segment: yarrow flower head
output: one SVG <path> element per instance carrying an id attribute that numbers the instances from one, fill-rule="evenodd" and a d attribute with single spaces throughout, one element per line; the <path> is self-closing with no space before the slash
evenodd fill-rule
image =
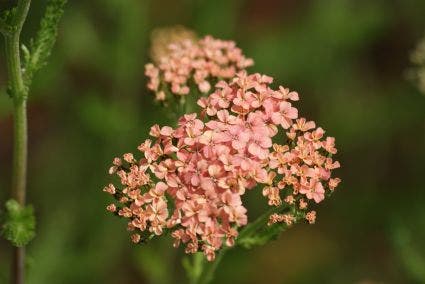
<path id="1" fill-rule="evenodd" d="M 149 79 L 148 88 L 156 93 L 156 100 L 161 101 L 165 101 L 174 95 L 180 97 L 196 91 L 205 94 L 211 90 L 211 85 L 220 80 L 233 78 L 238 72 L 254 64 L 253 60 L 245 57 L 240 49 L 236 46 L 235 42 L 216 39 L 211 36 L 206 36 L 199 40 L 195 40 L 191 34 L 181 32 L 181 37 L 177 38 L 175 42 L 167 46 L 167 51 L 161 51 L 161 57 L 155 54 L 155 59 L 156 63 L 150 63 L 145 66 L 145 74 Z"/>
<path id="2" fill-rule="evenodd" d="M 341 165 L 331 157 L 337 152 L 334 138 L 325 136 L 325 131 L 313 122 L 299 117 L 298 111 L 292 104 L 299 99 L 298 93 L 283 87 L 276 89 L 271 88 L 272 78 L 264 75 L 239 72 L 230 82 L 219 81 L 211 95 L 198 99 L 201 112 L 182 115 L 176 127 L 153 125 L 149 133 L 154 139 L 147 139 L 138 148 L 141 158 L 136 159 L 134 154 L 124 154 L 122 158 L 115 158 L 109 172 L 119 177 L 120 186 L 110 184 L 103 189 L 118 201 L 107 206 L 107 210 L 128 219 L 128 230 L 133 232 L 131 239 L 136 243 L 145 241 L 155 236 L 170 232 L 176 247 L 184 243 L 186 253 L 194 253 L 201 250 L 209 261 L 214 260 L 216 251 L 224 245 L 233 246 L 237 240 L 240 228 L 248 223 L 247 211 L 242 198 L 250 190 L 261 190 L 269 205 L 277 210 L 269 217 L 269 226 L 279 223 L 289 226 L 301 220 L 314 224 L 317 212 L 309 210 L 311 206 L 322 201 L 335 190 L 341 180 L 332 176 L 332 171 Z M 281 132 L 286 138 L 278 138 Z"/>

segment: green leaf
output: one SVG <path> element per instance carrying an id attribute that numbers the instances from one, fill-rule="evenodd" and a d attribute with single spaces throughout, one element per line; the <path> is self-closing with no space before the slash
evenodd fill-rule
<path id="1" fill-rule="evenodd" d="M 263 245 L 272 240 L 275 240 L 287 227 L 286 223 L 279 223 L 268 226 L 270 225 L 263 224 L 265 225 L 259 230 L 247 235 L 242 238 L 238 239 L 237 244 L 247 249 L 257 246 Z"/>
<path id="2" fill-rule="evenodd" d="M 25 82 L 27 86 L 29 86 L 35 73 L 46 64 L 54 44 L 56 40 L 59 22 L 63 14 L 65 3 L 66 5 L 67 0 L 49 0 L 46 9 L 44 16 L 41 20 L 39 29 L 34 40 L 31 40 L 29 50 L 24 50 Z"/>
<path id="3" fill-rule="evenodd" d="M 11 24 L 12 19 L 14 15 L 16 12 L 16 8 L 12 8 L 1 12 L 0 15 L 0 32 L 4 34 L 5 35 L 9 34 L 13 31 L 13 27 Z"/>
<path id="4" fill-rule="evenodd" d="M 0 20 L 4 22 L 9 25 L 10 25 L 13 18 L 16 13 L 16 7 L 13 7 L 13 6 L 8 9 L 4 9 L 6 10 L 0 12 Z"/>
<path id="5" fill-rule="evenodd" d="M 4 217 L 4 222 L 1 228 L 1 233 L 5 239 L 9 240 L 13 245 L 19 247 L 24 246 L 30 242 L 34 238 L 35 234 L 35 219 L 32 206 L 23 207 L 16 201 L 12 199 L 7 201 L 5 206 L 6 210 Z"/>

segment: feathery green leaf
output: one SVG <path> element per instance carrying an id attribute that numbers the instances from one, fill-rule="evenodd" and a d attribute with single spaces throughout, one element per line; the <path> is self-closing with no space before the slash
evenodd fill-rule
<path id="1" fill-rule="evenodd" d="M 23 207 L 16 201 L 12 199 L 7 201 L 5 206 L 6 210 L 5 214 L 3 218 L 3 224 L 1 228 L 1 233 L 5 239 L 9 240 L 12 244 L 18 247 L 24 246 L 30 242 L 34 238 L 35 234 L 35 219 L 32 206 Z"/>
<path id="2" fill-rule="evenodd" d="M 13 28 L 11 24 L 11 22 L 16 12 L 16 8 L 12 8 L 1 12 L 0 15 L 0 32 L 6 35 L 10 34 L 13 30 Z"/>
<path id="3" fill-rule="evenodd" d="M 62 16 L 67 0 L 49 0 L 46 9 L 45 13 L 40 23 L 40 27 L 36 35 L 35 39 L 30 42 L 29 48 L 23 47 L 22 49 L 24 54 L 25 80 L 25 84 L 29 86 L 35 73 L 47 63 L 47 60 L 51 52 L 53 46 L 56 40 L 59 22 Z"/>
<path id="4" fill-rule="evenodd" d="M 258 246 L 263 245 L 267 243 L 272 240 L 275 240 L 287 227 L 288 226 L 284 223 L 279 223 L 271 225 L 266 225 L 260 230 L 243 238 L 239 239 L 238 240 L 237 244 L 247 249 L 249 249 L 255 246 Z"/>

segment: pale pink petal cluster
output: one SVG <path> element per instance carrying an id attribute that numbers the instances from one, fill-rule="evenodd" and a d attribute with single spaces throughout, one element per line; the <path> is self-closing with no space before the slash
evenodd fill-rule
<path id="1" fill-rule="evenodd" d="M 337 152 L 335 145 L 335 139 L 332 137 L 324 137 L 324 130 L 321 128 L 315 128 L 315 123 L 299 117 L 286 133 L 289 141 L 287 145 L 273 144 L 273 151 L 269 157 L 269 166 L 274 176 L 279 177 L 274 179 L 272 185 L 264 188 L 263 195 L 267 196 L 269 200 L 269 205 L 280 206 L 283 202 L 300 210 L 306 210 L 308 206 L 308 202 L 318 203 L 325 199 L 325 195 L 331 193 L 338 185 L 341 180 L 338 178 L 331 178 L 332 170 L 340 167 L 339 161 L 332 161 L 331 155 Z M 310 223 L 314 223 L 316 216 L 316 212 L 312 211 L 305 215 L 306 220 Z M 275 217 L 270 219 L 270 223 L 283 222 Z M 284 195 L 283 199 L 279 198 Z"/>
<path id="2" fill-rule="evenodd" d="M 196 85 L 198 90 L 204 94 L 210 91 L 212 83 L 220 80 L 233 78 L 240 71 L 245 69 L 253 64 L 253 60 L 245 57 L 240 49 L 236 46 L 235 42 L 216 39 L 211 36 L 207 36 L 197 41 L 192 39 L 183 40 L 168 46 L 169 52 L 162 57 L 157 65 L 150 63 L 145 66 L 145 74 L 149 77 L 148 88 L 156 93 L 156 99 L 162 101 L 166 100 L 166 94 L 180 95 L 188 95 L 191 90 L 191 85 Z"/>
<path id="3" fill-rule="evenodd" d="M 311 121 L 298 117 L 298 111 L 292 104 L 299 99 L 297 93 L 282 87 L 271 89 L 272 78 L 264 75 L 240 72 L 229 82 L 219 81 L 213 93 L 197 101 L 202 110 L 199 114 L 187 114 L 181 117 L 176 128 L 154 125 L 149 132 L 155 141 L 148 139 L 138 147 L 143 157 L 137 160 L 129 153 L 114 161 L 109 173 L 116 173 L 120 179 L 120 188 L 110 185 L 103 189 L 118 199 L 118 204 L 110 204 L 107 209 L 129 220 L 128 229 L 135 232 L 131 237 L 135 243 L 169 231 L 174 239 L 174 246 L 185 244 L 187 254 L 201 250 L 210 261 L 214 259 L 216 253 L 223 245 L 232 246 L 237 238 L 239 228 L 247 224 L 247 209 L 243 206 L 242 196 L 259 184 L 270 205 L 287 210 L 270 215 L 269 225 L 280 222 L 291 225 L 302 218 L 313 224 L 316 217 L 315 211 L 307 211 L 311 203 L 319 203 L 336 188 L 340 180 L 332 177 L 332 170 L 339 167 L 339 163 L 332 160 L 331 156 L 336 153 L 335 138 L 324 136 L 324 130 Z M 280 130 L 288 139 L 277 138 Z"/>

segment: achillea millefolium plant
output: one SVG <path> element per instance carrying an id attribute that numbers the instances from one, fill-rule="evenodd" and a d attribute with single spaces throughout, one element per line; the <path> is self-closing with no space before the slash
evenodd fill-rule
<path id="1" fill-rule="evenodd" d="M 27 104 L 34 75 L 46 64 L 56 40 L 59 22 L 64 11 L 66 0 L 48 0 L 35 37 L 25 46 L 21 41 L 21 35 L 31 4 L 31 0 L 18 0 L 7 3 L 7 8 L 0 7 L 0 32 L 3 36 L 5 47 L 5 56 L 7 76 L 7 88 L 6 92 L 9 96 L 13 105 L 13 115 L 14 121 L 12 167 L 10 198 L 5 204 L 4 211 L 0 209 L 0 234 L 14 246 L 13 255 L 11 259 L 11 270 L 10 277 L 11 283 L 22 284 L 25 280 L 25 246 L 35 237 L 36 219 L 34 215 L 32 206 L 27 204 L 26 198 L 27 190 L 28 131 Z"/>
<path id="2" fill-rule="evenodd" d="M 198 106 L 197 112 L 184 113 L 186 106 L 173 126 L 152 125 L 149 133 L 151 137 L 138 145 L 138 154 L 128 153 L 114 159 L 108 173 L 117 175 L 118 183 L 108 185 L 103 189 L 116 200 L 107 206 L 107 210 L 128 221 L 127 225 L 133 243 L 145 243 L 156 236 L 170 234 L 174 241 L 174 248 L 183 245 L 186 253 L 191 254 L 202 252 L 206 259 L 212 262 L 221 259 L 224 251 L 235 245 L 246 247 L 263 244 L 279 235 L 286 228 L 302 221 L 312 224 L 316 219 L 316 212 L 313 207 L 331 195 L 341 180 L 332 174 L 341 165 L 331 157 L 337 153 L 334 138 L 325 136 L 325 131 L 314 122 L 300 116 L 295 104 L 299 99 L 298 93 L 282 86 L 272 88 L 273 77 L 256 73 L 248 73 L 246 68 L 254 63 L 231 41 L 224 41 L 207 36 L 199 40 L 193 37 L 181 38 L 167 46 L 161 57 L 146 65 L 146 74 L 149 79 L 147 88 L 156 93 L 155 98 L 169 107 L 173 104 L 189 104 L 192 100 Z M 254 221 L 248 219 L 243 197 L 251 191 L 261 191 L 271 209 Z M 205 283 L 212 279 L 210 275 L 198 281 Z"/>

